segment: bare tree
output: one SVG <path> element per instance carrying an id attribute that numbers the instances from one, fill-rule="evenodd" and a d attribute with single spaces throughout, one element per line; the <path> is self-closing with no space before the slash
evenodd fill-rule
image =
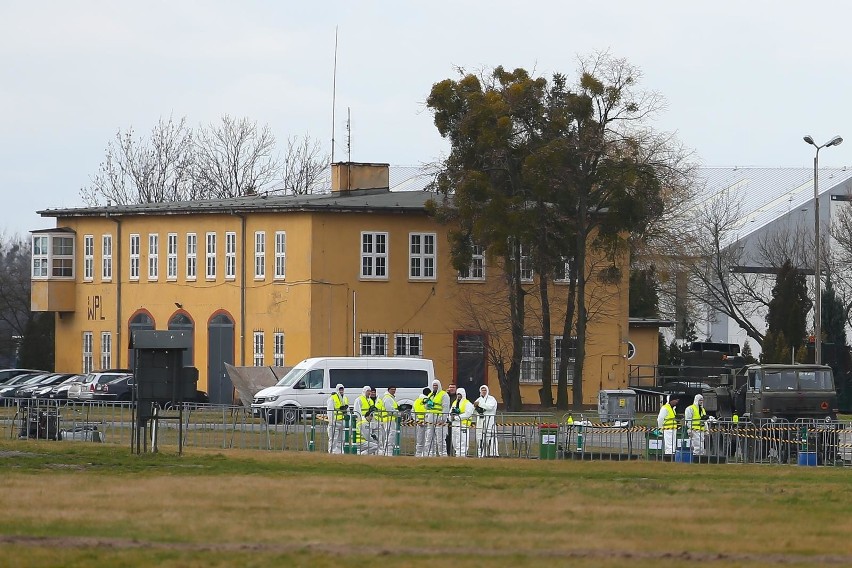
<path id="1" fill-rule="evenodd" d="M 244 118 L 236 119 L 225 114 L 219 124 L 212 124 L 198 131 L 196 137 L 196 154 L 194 178 L 200 196 L 212 199 L 237 197 L 255 194 L 270 185 L 278 175 L 279 167 L 278 159 L 274 156 L 275 146 L 275 138 L 268 126 L 258 128 L 257 123 Z"/>
<path id="2" fill-rule="evenodd" d="M 161 118 L 153 128 L 149 140 L 136 135 L 132 127 L 124 132 L 118 130 L 113 141 L 108 142 L 105 160 L 100 164 L 98 172 L 91 180 L 91 184 L 81 189 L 81 198 L 88 205 L 147 203 L 190 199 L 195 197 L 192 177 L 193 155 L 192 130 L 186 126 L 186 119 L 182 118 L 176 123 L 171 116 L 166 120 Z"/>
<path id="3" fill-rule="evenodd" d="M 288 139 L 286 152 L 282 162 L 282 189 L 285 194 L 300 195 L 312 194 L 318 189 L 318 182 L 323 179 L 323 174 L 328 168 L 330 161 L 330 156 L 322 150 L 320 142 L 306 134 L 302 137 L 292 137 Z"/>

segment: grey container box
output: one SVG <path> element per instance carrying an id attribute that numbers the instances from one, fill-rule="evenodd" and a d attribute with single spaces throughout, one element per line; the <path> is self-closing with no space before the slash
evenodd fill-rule
<path id="1" fill-rule="evenodd" d="M 629 389 L 622 389 L 620 390 L 603 390 L 599 391 L 598 402 L 598 412 L 601 422 L 613 422 L 618 421 L 631 420 L 635 418 L 636 406 L 636 392 Z"/>

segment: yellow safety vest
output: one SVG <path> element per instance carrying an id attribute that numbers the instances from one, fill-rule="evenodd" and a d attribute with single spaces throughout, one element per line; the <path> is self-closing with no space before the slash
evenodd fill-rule
<path id="1" fill-rule="evenodd" d="M 339 410 L 343 406 L 348 406 L 349 402 L 347 397 L 344 395 L 341 400 L 339 393 L 334 393 L 332 396 L 335 409 L 334 418 L 337 420 L 344 420 L 345 412 Z"/>
<path id="2" fill-rule="evenodd" d="M 363 422 L 364 417 L 369 410 L 374 407 L 376 411 L 377 410 L 381 410 L 381 407 L 377 405 L 375 401 L 372 399 L 363 395 L 358 398 L 361 402 L 360 408 L 361 410 L 361 416 L 358 418 Z"/>
<path id="3" fill-rule="evenodd" d="M 426 398 L 427 402 L 430 400 L 433 402 L 433 406 L 430 410 L 427 403 L 427 413 L 442 414 L 442 401 L 443 397 L 448 394 L 442 390 L 437 393 L 432 393 Z"/>
<path id="4" fill-rule="evenodd" d="M 461 400 L 461 405 L 458 400 L 453 402 L 453 408 L 459 408 L 459 412 L 465 412 L 467 405 L 471 403 L 466 398 Z M 465 427 L 469 427 L 472 425 L 472 421 L 469 419 L 461 419 L 461 425 Z"/>
<path id="5" fill-rule="evenodd" d="M 670 403 L 666 403 L 663 408 L 666 410 L 666 417 L 665 417 L 662 429 L 667 430 L 677 430 L 677 425 L 676 414 Z"/>
<path id="6" fill-rule="evenodd" d="M 706 412 L 704 408 L 696 404 L 694 404 L 690 406 L 693 408 L 693 416 L 691 422 L 691 429 L 697 431 L 705 431 L 705 426 L 701 418 L 702 416 L 706 416 Z"/>
<path id="7" fill-rule="evenodd" d="M 413 404 L 413 409 L 415 420 L 419 421 L 423 421 L 425 417 L 427 410 L 425 404 L 426 399 L 422 397 L 418 397 Z"/>
<path id="8" fill-rule="evenodd" d="M 386 408 L 384 403 L 385 397 L 381 398 L 383 399 L 379 399 L 380 410 L 386 411 L 381 415 L 381 420 L 385 422 L 389 422 L 395 419 L 395 417 L 390 411 L 398 411 L 398 404 L 395 398 L 391 397 L 392 405 L 390 409 Z"/>

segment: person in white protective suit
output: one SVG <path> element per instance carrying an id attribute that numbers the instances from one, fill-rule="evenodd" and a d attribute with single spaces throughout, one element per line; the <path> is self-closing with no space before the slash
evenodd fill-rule
<path id="1" fill-rule="evenodd" d="M 423 457 L 427 455 L 425 449 L 425 441 L 427 425 L 425 421 L 426 417 L 426 400 L 431 391 L 430 387 L 426 387 L 414 402 L 412 410 L 414 422 L 415 434 L 415 457 Z"/>
<path id="2" fill-rule="evenodd" d="M 341 384 L 337 384 L 334 392 L 327 401 L 328 435 L 328 452 L 334 454 L 343 454 L 343 448 L 345 417 L 347 416 L 349 408 L 349 403 L 348 399 L 345 395 L 345 387 Z"/>
<path id="3" fill-rule="evenodd" d="M 706 425 L 709 418 L 704 407 L 704 398 L 702 394 L 697 394 L 694 399 L 694 403 L 685 410 L 684 417 L 684 422 L 688 430 L 691 450 L 693 455 L 700 456 L 705 455 L 705 441 Z"/>
<path id="4" fill-rule="evenodd" d="M 365 426 L 373 434 L 378 435 L 377 423 L 371 418 L 374 418 L 373 413 L 379 410 L 374 399 L 370 396 L 373 389 L 369 386 L 364 386 L 362 390 L 362 394 L 356 399 L 353 410 L 354 414 L 354 419 L 357 420 L 357 432 L 356 436 L 359 443 L 359 448 L 363 449 L 368 447 L 364 445 L 365 439 L 363 435 Z M 372 439 L 370 435 L 368 439 Z"/>
<path id="5" fill-rule="evenodd" d="M 359 454 L 368 455 L 377 455 L 380 449 L 380 445 L 378 431 L 376 424 L 378 420 L 373 412 L 368 412 L 359 423 Z"/>
<path id="6" fill-rule="evenodd" d="M 450 414 L 450 424 L 454 454 L 454 456 L 463 458 L 467 456 L 469 448 L 469 431 L 473 424 L 473 422 L 471 418 L 474 412 L 474 405 L 466 397 L 466 390 L 458 387 L 456 399 L 452 404 Z"/>
<path id="7" fill-rule="evenodd" d="M 676 406 L 679 400 L 679 395 L 675 394 L 671 394 L 668 400 L 661 408 L 657 418 L 657 422 L 658 428 L 662 430 L 664 443 L 664 455 L 673 455 L 675 451 L 677 428 Z"/>
<path id="8" fill-rule="evenodd" d="M 381 400 L 381 405 L 383 412 L 380 418 L 380 434 L 379 438 L 382 443 L 379 453 L 382 455 L 393 456 L 397 441 L 398 428 L 399 406 L 395 396 L 397 388 L 390 385 Z"/>
<path id="9" fill-rule="evenodd" d="M 497 401 L 490 393 L 488 386 L 482 385 L 479 390 L 481 396 L 473 403 L 476 414 L 476 437 L 477 453 L 478 457 L 498 457 L 498 444 L 496 436 L 496 417 Z"/>
<path id="10" fill-rule="evenodd" d="M 450 410 L 450 397 L 447 392 L 443 390 L 439 379 L 434 379 L 431 385 L 431 390 L 425 401 L 426 407 L 426 422 L 425 455 L 432 456 L 446 457 L 446 425 Z"/>

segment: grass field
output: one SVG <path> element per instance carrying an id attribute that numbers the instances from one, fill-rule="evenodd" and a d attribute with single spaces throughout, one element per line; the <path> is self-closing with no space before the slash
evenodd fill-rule
<path id="1" fill-rule="evenodd" d="M 206 451 L 193 449 L 184 454 L 131 455 L 128 448 L 86 443 L 0 440 L 3 518 L 0 522 L 0 563 L 4 566 L 337 566 L 362 566 L 364 562 L 409 566 L 678 566 L 698 562 L 715 566 L 767 566 L 781 564 L 808 566 L 852 566 L 852 470 L 839 468 L 626 462 L 385 458 L 361 456 L 333 456 L 304 452 Z"/>

